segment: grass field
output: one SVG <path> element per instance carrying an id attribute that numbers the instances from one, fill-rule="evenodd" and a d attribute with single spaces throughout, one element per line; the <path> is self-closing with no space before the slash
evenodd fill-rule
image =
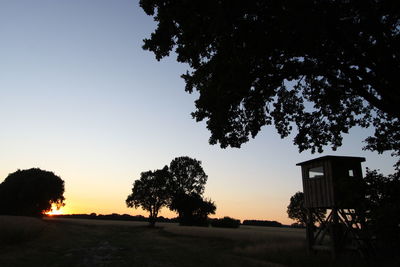
<path id="1" fill-rule="evenodd" d="M 312 266 L 376 266 L 373 262 L 366 262 L 355 255 L 348 256 L 333 262 L 328 254 L 321 253 L 311 256 L 306 253 L 304 229 L 296 229 L 242 226 L 238 229 L 207 228 L 197 227 L 185 227 L 169 223 L 158 223 L 155 229 L 148 228 L 146 223 L 140 222 L 70 219 L 53 219 L 49 218 L 44 220 L 22 217 L 0 216 L 0 266 L 136 266 Z"/>

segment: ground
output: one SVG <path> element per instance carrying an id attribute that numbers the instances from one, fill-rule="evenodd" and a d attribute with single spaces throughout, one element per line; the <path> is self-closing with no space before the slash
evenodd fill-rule
<path id="1" fill-rule="evenodd" d="M 328 254 L 308 255 L 306 251 L 304 230 L 300 229 L 242 226 L 237 229 L 207 228 L 199 227 L 185 227 L 170 223 L 157 223 L 156 228 L 150 229 L 145 222 L 112 221 L 73 219 L 39 219 L 22 217 L 0 216 L 0 266 L 125 266 L 252 266 L 375 266 L 354 255 L 333 262 Z"/>

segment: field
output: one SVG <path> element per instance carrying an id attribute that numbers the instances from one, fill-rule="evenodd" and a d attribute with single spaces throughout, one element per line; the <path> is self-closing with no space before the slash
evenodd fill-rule
<path id="1" fill-rule="evenodd" d="M 185 227 L 170 223 L 158 223 L 155 229 L 148 228 L 146 223 L 142 222 L 115 221 L 72 219 L 39 219 L 22 217 L 0 216 L 0 266 L 136 266 L 375 266 L 372 262 L 366 262 L 355 255 L 346 256 L 333 263 L 329 254 L 323 253 L 312 255 L 306 253 L 304 229 L 296 229 L 242 226 L 238 229 L 207 228 L 197 227 Z"/>

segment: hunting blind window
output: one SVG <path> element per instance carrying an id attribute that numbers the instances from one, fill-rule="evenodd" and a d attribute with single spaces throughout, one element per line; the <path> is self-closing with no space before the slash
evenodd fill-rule
<path id="1" fill-rule="evenodd" d="M 323 178 L 324 176 L 324 168 L 321 166 L 317 166 L 319 167 L 310 168 L 308 173 L 308 177 L 311 179 L 318 178 Z"/>

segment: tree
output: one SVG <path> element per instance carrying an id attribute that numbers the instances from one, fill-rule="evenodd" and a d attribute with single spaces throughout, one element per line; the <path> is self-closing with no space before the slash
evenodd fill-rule
<path id="1" fill-rule="evenodd" d="M 398 174 L 386 176 L 382 175 L 375 170 L 371 170 L 367 169 L 366 175 L 364 179 L 366 190 L 365 206 L 367 211 L 366 216 L 368 226 L 377 240 L 379 248 L 383 248 L 383 251 L 398 253 L 400 246 L 400 177 Z"/>
<path id="2" fill-rule="evenodd" d="M 170 174 L 171 172 L 170 183 L 171 189 L 174 194 L 182 193 L 187 194 L 195 194 L 202 195 L 204 191 L 204 187 L 208 177 L 205 173 L 201 165 L 201 161 L 185 156 L 177 157 L 171 161 L 169 168 Z"/>
<path id="3" fill-rule="evenodd" d="M 38 167 L 25 170 L 17 170 L 16 172 L 9 174 L 5 180 L 0 185 L 0 214 L 31 216 L 40 216 L 51 210 L 53 204 L 58 208 L 64 206 L 64 181 L 58 176 L 51 172 L 39 169 Z"/>
<path id="4" fill-rule="evenodd" d="M 215 214 L 216 208 L 215 203 L 210 200 L 205 200 L 199 195 L 195 193 L 187 194 L 181 193 L 175 195 L 172 199 L 170 209 L 179 213 L 179 221 L 181 225 L 187 225 L 208 226 L 208 222 L 207 219 L 209 214 Z"/>
<path id="5" fill-rule="evenodd" d="M 127 198 L 126 201 L 127 206 L 136 208 L 141 207 L 150 213 L 149 218 L 149 223 L 151 227 L 154 227 L 158 214 L 159 210 L 168 203 L 170 196 L 170 192 L 167 181 L 169 180 L 170 174 L 166 165 L 163 169 L 152 171 L 142 172 L 140 179 L 135 181 L 133 185 L 132 192 Z"/>
<path id="6" fill-rule="evenodd" d="M 191 114 L 198 121 L 207 120 L 207 128 L 211 131 L 210 144 L 220 143 L 221 147 L 238 147 L 257 135 L 262 126 L 274 124 L 282 139 L 298 128 L 294 141 L 301 151 L 308 149 L 320 152 L 329 144 L 334 150 L 342 144 L 342 135 L 355 126 L 368 127 L 372 125 L 376 128 L 374 135 L 366 139 L 368 149 L 380 152 L 392 150 L 395 155 L 400 156 L 400 110 L 398 106 L 400 99 L 400 2 L 389 0 L 264 1 L 214 0 L 202 1 L 180 0 L 141 0 L 140 5 L 148 15 L 153 16 L 158 25 L 149 39 L 145 39 L 143 48 L 153 52 L 158 60 L 169 55 L 172 50 L 176 53 L 178 61 L 189 65 L 190 71 L 183 75 L 187 92 L 198 91 L 200 97 L 195 101 L 196 111 Z"/>
<path id="7" fill-rule="evenodd" d="M 169 184 L 171 192 L 170 209 L 178 212 L 180 223 L 187 225 L 197 225 L 206 223 L 207 214 L 211 213 L 214 214 L 216 208 L 213 202 L 209 201 L 203 200 L 202 195 L 204 191 L 204 187 L 207 180 L 207 176 L 204 171 L 201 165 L 201 161 L 185 156 L 177 157 L 171 161 L 169 169 L 171 174 Z"/>
<path id="8" fill-rule="evenodd" d="M 288 217 L 291 219 L 296 220 L 300 225 L 305 226 L 307 222 L 308 213 L 306 208 L 304 206 L 304 193 L 302 192 L 296 192 L 290 199 L 290 203 L 287 208 Z M 326 209 L 317 208 L 313 210 L 312 217 L 312 221 L 313 223 L 317 221 L 317 214 L 321 219 L 325 219 Z"/>

